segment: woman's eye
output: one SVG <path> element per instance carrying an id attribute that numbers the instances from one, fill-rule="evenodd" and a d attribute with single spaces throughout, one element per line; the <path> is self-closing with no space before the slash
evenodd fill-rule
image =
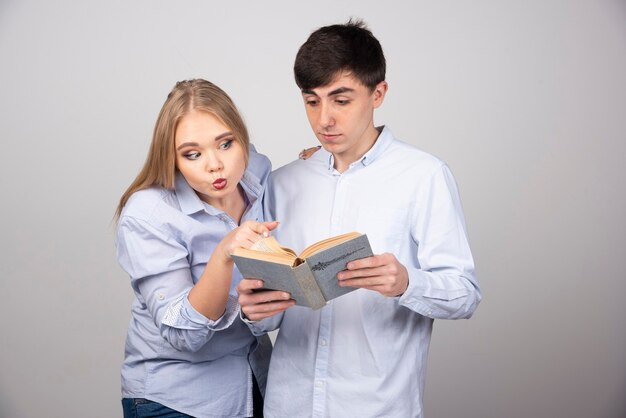
<path id="1" fill-rule="evenodd" d="M 225 150 L 229 149 L 232 145 L 233 139 L 231 139 L 226 141 L 221 144 L 220 145 L 220 149 Z"/>
<path id="2" fill-rule="evenodd" d="M 200 153 L 196 151 L 192 151 L 185 154 L 184 153 L 184 157 L 190 160 L 195 160 L 199 158 L 200 157 Z"/>

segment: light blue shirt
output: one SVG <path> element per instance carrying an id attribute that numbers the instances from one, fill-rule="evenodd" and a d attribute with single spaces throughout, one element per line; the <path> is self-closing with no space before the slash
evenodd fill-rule
<path id="1" fill-rule="evenodd" d="M 265 400 L 265 417 L 421 417 L 427 356 L 434 318 L 456 319 L 470 317 L 479 303 L 481 296 L 474 272 L 474 265 L 468 242 L 462 209 L 454 179 L 448 167 L 436 158 L 394 138 L 389 129 L 384 128 L 374 146 L 343 173 L 336 172 L 332 155 L 322 149 L 307 160 L 297 160 L 275 171 L 270 177 L 267 194 L 267 218 L 282 221 L 275 234 L 281 243 L 298 251 L 321 239 L 351 231 L 366 232 L 375 254 L 393 253 L 409 272 L 408 288 L 401 297 L 386 297 L 374 291 L 360 289 L 338 298 L 317 311 L 297 306 L 288 309 L 284 314 L 249 324 L 257 334 L 280 327 L 272 356 Z"/>
<path id="2" fill-rule="evenodd" d="M 203 202 L 180 173 L 176 173 L 175 190 L 152 188 L 135 192 L 124 208 L 118 224 L 117 247 L 118 261 L 130 277 L 135 296 L 132 306 L 122 369 L 122 396 L 129 398 L 147 398 L 194 417 L 243 417 L 252 415 L 252 366 L 260 386 L 264 387 L 271 346 L 267 337 L 258 341 L 240 319 L 235 288 L 242 277 L 235 268 L 226 311 L 222 317 L 214 321 L 208 319 L 193 308 L 188 300 L 189 291 L 198 280 L 210 256 L 221 239 L 238 225 L 227 214 Z M 262 220 L 262 199 L 265 182 L 271 169 L 269 159 L 251 150 L 249 164 L 241 181 L 249 205 L 241 220 Z"/>

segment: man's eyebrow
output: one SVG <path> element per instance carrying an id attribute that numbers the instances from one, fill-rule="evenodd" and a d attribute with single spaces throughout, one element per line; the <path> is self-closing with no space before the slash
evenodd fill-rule
<path id="1" fill-rule="evenodd" d="M 344 87 L 340 87 L 328 93 L 328 97 L 329 96 L 337 95 L 345 93 L 354 92 L 354 88 Z M 302 94 L 308 94 L 318 96 L 318 94 L 313 90 L 307 89 L 303 89 L 301 90 Z"/>
<path id="2" fill-rule="evenodd" d="M 340 87 L 330 92 L 328 95 L 331 96 L 345 93 L 354 92 L 354 89 L 347 87 Z"/>
<path id="3" fill-rule="evenodd" d="M 179 150 L 183 148 L 189 146 L 192 147 L 197 147 L 200 145 L 196 142 L 185 142 L 180 145 L 175 149 Z M 234 136 L 232 132 L 228 131 L 221 134 L 216 137 L 215 136 L 215 141 L 218 141 L 230 136 Z"/>

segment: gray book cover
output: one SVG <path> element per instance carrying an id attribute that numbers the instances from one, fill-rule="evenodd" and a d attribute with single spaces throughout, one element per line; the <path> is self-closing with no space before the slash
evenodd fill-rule
<path id="1" fill-rule="evenodd" d="M 356 289 L 349 287 L 339 287 L 337 279 L 337 273 L 346 269 L 347 262 L 373 255 L 369 242 L 366 235 L 361 235 L 354 238 L 316 253 L 303 260 L 299 260 L 297 266 L 290 266 L 283 264 L 237 256 L 233 256 L 236 265 L 244 278 L 256 278 L 264 280 L 264 289 L 280 290 L 289 292 L 298 305 L 307 306 L 313 309 L 318 309 L 324 306 L 326 302 Z"/>

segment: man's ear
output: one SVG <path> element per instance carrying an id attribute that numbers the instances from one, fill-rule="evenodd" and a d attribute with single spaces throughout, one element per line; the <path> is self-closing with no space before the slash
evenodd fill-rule
<path id="1" fill-rule="evenodd" d="M 373 96 L 374 100 L 373 104 L 374 108 L 378 108 L 383 102 L 387 91 L 388 91 L 388 83 L 385 81 L 381 81 L 381 82 L 377 84 L 373 92 Z"/>

